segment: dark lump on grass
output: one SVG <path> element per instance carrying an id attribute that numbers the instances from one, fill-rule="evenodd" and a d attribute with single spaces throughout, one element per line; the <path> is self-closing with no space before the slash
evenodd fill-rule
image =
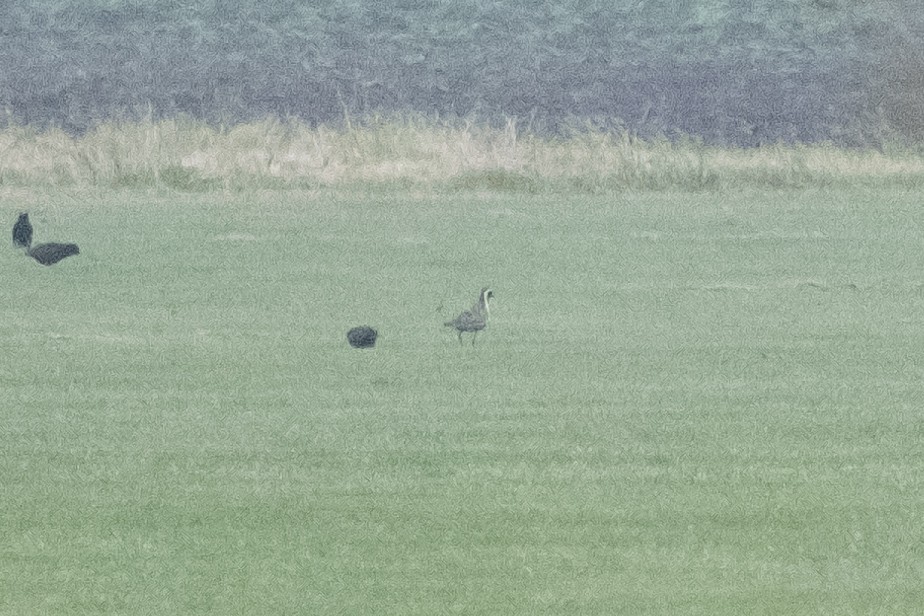
<path id="1" fill-rule="evenodd" d="M 32 245 L 33 229 L 28 217 L 28 213 L 19 213 L 19 217 L 13 228 L 12 235 L 14 246 L 21 248 L 28 248 Z"/>
<path id="2" fill-rule="evenodd" d="M 27 254 L 43 265 L 49 266 L 57 263 L 67 257 L 79 254 L 79 248 L 77 244 L 69 243 L 57 243 L 53 242 L 36 245 L 28 250 Z"/>
<path id="3" fill-rule="evenodd" d="M 370 348 L 375 346 L 377 335 L 377 331 L 371 327 L 365 326 L 351 328 L 347 333 L 347 338 L 350 345 L 355 348 Z"/>

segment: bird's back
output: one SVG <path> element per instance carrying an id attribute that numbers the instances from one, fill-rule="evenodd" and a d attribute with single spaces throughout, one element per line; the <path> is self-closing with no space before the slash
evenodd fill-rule
<path id="1" fill-rule="evenodd" d="M 465 311 L 453 320 L 445 323 L 446 326 L 453 327 L 461 331 L 471 332 L 483 330 L 486 326 L 486 321 L 484 317 L 481 313 L 472 311 Z"/>

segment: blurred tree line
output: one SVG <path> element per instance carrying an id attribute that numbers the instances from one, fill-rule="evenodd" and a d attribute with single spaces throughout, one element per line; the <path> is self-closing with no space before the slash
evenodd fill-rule
<path id="1" fill-rule="evenodd" d="M 235 123 L 273 114 L 299 117 L 312 124 L 377 113 L 410 112 L 500 122 L 511 116 L 533 131 L 559 133 L 588 123 L 599 128 L 623 128 L 641 137 L 693 135 L 712 143 L 751 145 L 780 141 L 830 141 L 849 146 L 877 146 L 892 140 L 920 141 L 924 136 L 924 16 L 914 0 L 706 0 L 682 3 L 671 0 L 561 0 L 424 0 L 303 2 L 295 0 L 9 0 L 0 6 L 0 104 L 7 112 L 5 120 L 42 126 L 52 124 L 78 134 L 102 119 L 184 114 L 214 122 Z"/>

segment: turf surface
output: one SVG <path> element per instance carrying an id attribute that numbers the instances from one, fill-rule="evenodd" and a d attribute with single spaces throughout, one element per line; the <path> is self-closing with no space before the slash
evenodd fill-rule
<path id="1" fill-rule="evenodd" d="M 46 269 L 11 248 L 2 251 L 0 316 L 0 613 L 32 613 L 769 614 L 918 613 L 924 603 L 924 215 L 918 194 L 900 189 L 727 194 L 658 193 L 574 198 L 509 194 L 312 193 L 12 192 L 1 194 L 5 221 L 28 208 L 38 241 L 77 241 L 82 253 Z M 472 304 L 485 284 L 496 291 L 488 330 L 464 345 L 441 323 Z M 365 323 L 380 330 L 375 350 L 348 347 L 346 330 Z"/>

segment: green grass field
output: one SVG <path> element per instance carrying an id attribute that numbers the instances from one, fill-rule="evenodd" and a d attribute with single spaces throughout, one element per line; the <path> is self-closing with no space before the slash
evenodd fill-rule
<path id="1" fill-rule="evenodd" d="M 0 614 L 148 613 L 281 614 L 913 614 L 924 607 L 924 220 L 919 191 L 902 188 L 699 193 L 659 192 L 574 197 L 472 192 L 247 191 L 238 193 L 8 187 L 0 191 L 0 211 L 11 226 L 19 209 L 31 211 L 36 241 L 76 241 L 82 254 L 46 269 L 8 247 L 0 253 Z M 484 284 L 496 291 L 489 328 L 464 347 L 442 323 L 472 304 Z M 346 329 L 363 323 L 379 328 L 378 347 L 360 352 L 346 345 Z"/>

